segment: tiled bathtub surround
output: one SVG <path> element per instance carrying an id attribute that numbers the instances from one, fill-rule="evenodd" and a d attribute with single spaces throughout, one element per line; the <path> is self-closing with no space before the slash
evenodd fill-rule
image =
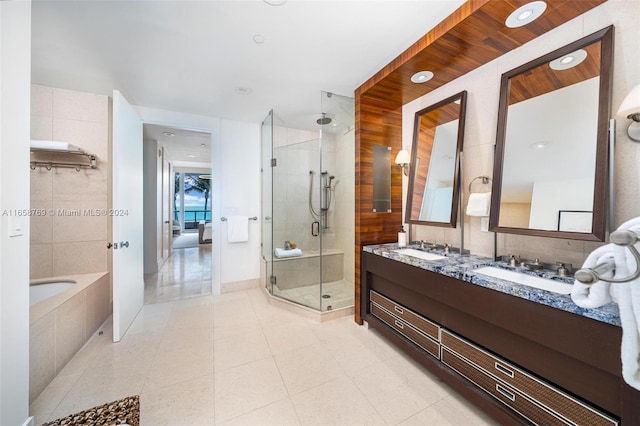
<path id="1" fill-rule="evenodd" d="M 519 267 L 515 268 L 508 266 L 506 262 L 496 262 L 488 258 L 473 255 L 461 256 L 457 254 L 446 254 L 446 259 L 431 261 L 424 260 L 394 252 L 398 248 L 397 244 L 364 246 L 364 251 L 444 275 L 535 302 L 611 324 L 620 326 L 620 317 L 617 304 L 613 303 L 594 309 L 587 309 L 579 307 L 571 300 L 571 296 L 554 293 L 520 284 L 475 273 L 474 269 L 486 266 L 491 266 L 556 280 L 572 284 L 573 278 L 553 277 L 553 272 L 544 270 L 535 272 Z"/>
<path id="2" fill-rule="evenodd" d="M 73 280 L 77 283 L 69 289 L 57 295 L 33 305 L 30 309 L 30 401 L 32 402 L 63 368 L 88 340 L 98 328 L 111 314 L 109 298 L 109 275 L 105 272 L 57 277 L 56 281 Z"/>
<path id="3" fill-rule="evenodd" d="M 108 271 L 108 252 L 105 248 L 108 232 L 108 216 L 64 215 L 61 211 L 73 212 L 108 208 L 109 134 L 109 98 L 104 96 L 33 85 L 31 109 L 31 139 L 63 141 L 71 143 L 98 157 L 98 169 L 84 169 L 78 172 L 74 169 L 62 168 L 37 168 L 31 171 L 31 209 L 44 209 L 48 214 L 31 217 L 30 266 L 30 278 L 38 278 Z M 31 154 L 39 159 L 53 159 L 60 154 Z"/>

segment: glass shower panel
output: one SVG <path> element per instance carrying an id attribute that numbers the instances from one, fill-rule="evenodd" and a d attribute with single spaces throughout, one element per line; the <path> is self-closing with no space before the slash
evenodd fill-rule
<path id="1" fill-rule="evenodd" d="M 314 215 L 313 210 L 319 211 L 318 201 L 320 172 L 320 156 L 318 132 L 275 126 L 274 137 L 274 156 L 277 165 L 273 170 L 273 233 L 274 249 L 281 253 L 274 258 L 273 271 L 275 278 L 273 294 L 287 300 L 318 310 L 320 309 L 320 244 L 321 234 L 319 224 L 319 216 Z"/>
<path id="2" fill-rule="evenodd" d="M 261 266 L 265 277 L 265 281 L 268 291 L 273 295 L 273 285 L 270 278 L 273 274 L 273 242 L 272 227 L 273 205 L 272 197 L 273 195 L 273 180 L 271 162 L 273 155 L 273 110 L 271 110 L 263 122 L 261 130 L 262 148 L 261 162 L 262 190 L 262 223 L 261 230 L 262 234 L 261 238 L 262 262 Z"/>
<path id="3" fill-rule="evenodd" d="M 321 116 L 318 120 L 321 140 L 321 163 L 323 172 L 320 197 L 322 208 L 321 256 L 320 261 L 322 273 L 320 302 L 322 312 L 353 306 L 354 295 L 353 278 L 354 231 L 355 227 L 353 212 L 355 207 L 354 200 L 355 125 L 354 114 L 354 98 L 323 91 L 321 95 Z"/>

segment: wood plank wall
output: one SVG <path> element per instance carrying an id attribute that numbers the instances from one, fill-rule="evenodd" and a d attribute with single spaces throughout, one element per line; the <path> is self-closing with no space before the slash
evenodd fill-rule
<path id="1" fill-rule="evenodd" d="M 504 21 L 509 14 L 530 0 L 469 0 L 390 63 L 355 90 L 355 119 L 356 123 L 355 162 L 355 322 L 362 324 L 360 300 L 360 268 L 362 246 L 397 241 L 397 233 L 402 223 L 402 171 L 393 163 L 392 171 L 391 213 L 372 213 L 373 175 L 373 145 L 391 146 L 392 163 L 402 146 L 402 106 L 447 83 L 483 65 L 597 6 L 607 0 L 548 0 L 546 10 L 540 18 L 528 25 L 515 29 L 505 28 Z M 422 70 L 432 70 L 436 75 L 431 81 L 421 84 L 412 84 L 409 79 L 414 73 Z"/>

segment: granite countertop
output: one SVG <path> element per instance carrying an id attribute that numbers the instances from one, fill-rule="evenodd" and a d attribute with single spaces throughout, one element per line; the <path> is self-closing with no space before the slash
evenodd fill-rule
<path id="1" fill-rule="evenodd" d="M 462 256 L 456 253 L 443 254 L 441 250 L 420 250 L 446 256 L 446 259 L 430 261 L 398 253 L 394 251 L 399 248 L 397 244 L 383 244 L 362 247 L 364 251 L 450 277 L 538 303 L 617 326 L 621 325 L 619 312 L 617 304 L 611 303 L 595 309 L 587 309 L 579 307 L 572 301 L 571 296 L 551 292 L 501 279 L 475 273 L 474 269 L 486 266 L 490 266 L 573 284 L 573 278 L 555 276 L 554 271 L 544 270 L 535 272 L 521 267 L 510 267 L 507 262 L 493 260 L 482 256 L 470 255 Z M 411 245 L 406 248 L 420 248 L 416 245 Z"/>

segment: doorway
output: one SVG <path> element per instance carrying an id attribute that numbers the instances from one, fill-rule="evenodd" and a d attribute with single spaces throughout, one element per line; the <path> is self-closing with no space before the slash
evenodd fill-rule
<path id="1" fill-rule="evenodd" d="M 144 123 L 144 170 L 145 262 L 144 279 L 145 283 L 144 304 L 150 304 L 198 296 L 212 293 L 212 229 L 211 224 L 212 200 L 211 133 Z"/>

